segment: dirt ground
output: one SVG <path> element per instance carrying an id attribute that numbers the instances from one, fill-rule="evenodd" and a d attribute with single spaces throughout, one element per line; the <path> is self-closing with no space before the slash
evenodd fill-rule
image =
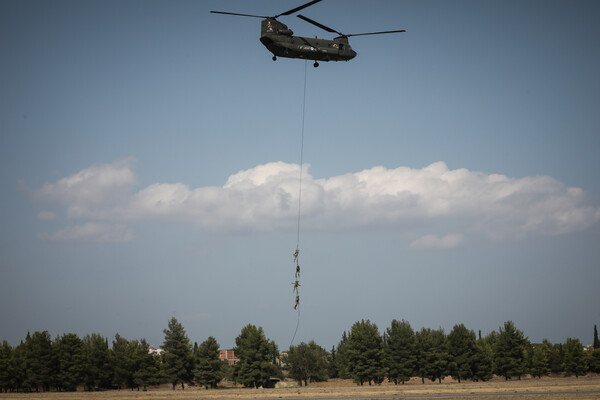
<path id="1" fill-rule="evenodd" d="M 211 390 L 195 387 L 188 387 L 184 390 L 178 389 L 173 392 L 168 385 L 146 391 L 121 390 L 117 391 L 61 393 L 52 392 L 44 393 L 16 393 L 0 394 L 0 399 L 81 400 L 160 400 L 173 399 L 177 400 L 222 399 L 335 399 L 359 397 L 363 400 L 380 398 L 399 399 L 408 398 L 431 399 L 440 398 L 467 399 L 522 398 L 540 400 L 574 399 L 593 400 L 600 399 L 600 374 L 577 378 L 547 377 L 540 379 L 526 379 L 505 381 L 500 377 L 488 382 L 457 382 L 447 378 L 441 384 L 428 381 L 423 385 L 419 379 L 414 378 L 405 385 L 395 385 L 387 383 L 375 386 L 358 386 L 349 380 L 331 380 L 327 382 L 315 383 L 308 387 L 284 387 L 273 389 L 222 388 Z M 288 384 L 294 385 L 293 381 Z"/>

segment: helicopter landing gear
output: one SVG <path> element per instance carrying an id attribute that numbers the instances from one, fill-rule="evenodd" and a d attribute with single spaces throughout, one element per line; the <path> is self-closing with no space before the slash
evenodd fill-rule
<path id="1" fill-rule="evenodd" d="M 272 58 L 273 61 L 276 61 L 277 59 L 276 55 L 275 57 L 274 55 Z"/>
<path id="2" fill-rule="evenodd" d="M 319 64 L 316 60 L 313 65 L 316 69 L 319 65 Z"/>

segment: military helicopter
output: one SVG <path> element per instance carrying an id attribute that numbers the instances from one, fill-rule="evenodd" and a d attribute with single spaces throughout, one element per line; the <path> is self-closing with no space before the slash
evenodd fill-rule
<path id="1" fill-rule="evenodd" d="M 319 66 L 318 61 L 348 61 L 356 57 L 357 53 L 350 46 L 348 38 L 352 36 L 358 36 L 405 32 L 405 30 L 398 30 L 352 34 L 344 34 L 302 15 L 296 16 L 328 32 L 339 34 L 334 40 L 293 36 L 293 32 L 284 24 L 277 20 L 278 17 L 292 14 L 321 1 L 322 0 L 313 0 L 300 6 L 274 16 L 265 16 L 217 11 L 210 11 L 212 13 L 259 18 L 263 18 L 261 25 L 261 34 L 260 41 L 273 55 L 273 61 L 277 60 L 277 57 L 293 58 L 314 60 L 314 68 Z"/>

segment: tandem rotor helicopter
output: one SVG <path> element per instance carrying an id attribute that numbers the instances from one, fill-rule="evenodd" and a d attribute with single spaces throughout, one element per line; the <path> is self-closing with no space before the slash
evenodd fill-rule
<path id="1" fill-rule="evenodd" d="M 292 14 L 317 3 L 322 0 L 313 0 L 300 6 L 274 16 L 264 16 L 218 11 L 210 11 L 212 13 L 250 17 L 262 18 L 260 42 L 273 54 L 274 61 L 279 57 L 314 60 L 314 68 L 319 66 L 318 61 L 348 61 L 356 57 L 357 53 L 350 46 L 348 38 L 352 36 L 359 36 L 405 32 L 405 30 L 398 30 L 352 34 L 344 34 L 302 15 L 296 16 L 328 32 L 340 35 L 332 40 L 294 36 L 292 31 L 284 24 L 278 21 L 278 17 Z"/>

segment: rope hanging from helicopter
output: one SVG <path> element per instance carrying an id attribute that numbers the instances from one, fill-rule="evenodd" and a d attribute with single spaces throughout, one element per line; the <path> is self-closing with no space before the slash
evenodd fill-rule
<path id="1" fill-rule="evenodd" d="M 293 254 L 293 259 L 295 266 L 295 278 L 292 283 L 295 296 L 294 309 L 297 310 L 297 323 L 290 345 L 291 348 L 295 339 L 299 327 L 300 319 L 300 304 L 299 289 L 300 285 L 299 281 L 300 277 L 299 252 L 300 246 L 301 205 L 302 189 L 303 167 L 303 158 L 304 136 L 305 121 L 307 74 L 307 60 L 305 60 L 304 67 L 304 81 L 303 96 L 302 115 L 301 132 L 300 155 L 299 189 L 298 198 L 297 236 L 296 248 Z"/>

